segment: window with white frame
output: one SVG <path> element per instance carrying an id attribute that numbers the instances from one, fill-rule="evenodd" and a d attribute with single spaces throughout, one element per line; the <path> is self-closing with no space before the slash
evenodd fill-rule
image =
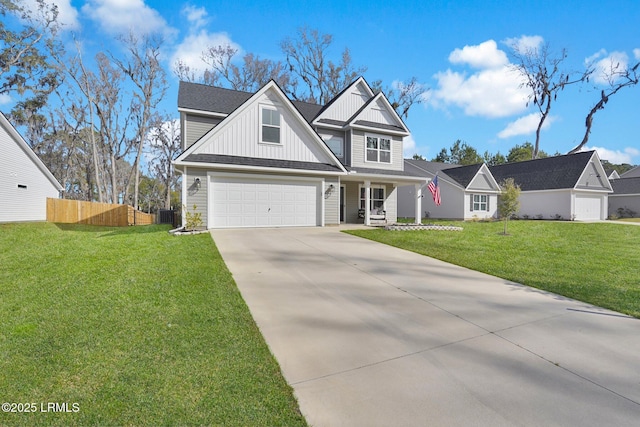
<path id="1" fill-rule="evenodd" d="M 472 201 L 471 210 L 474 211 L 488 211 L 489 209 L 489 196 L 484 194 L 475 194 L 473 195 L 472 196 Z"/>
<path id="2" fill-rule="evenodd" d="M 344 155 L 344 147 L 343 138 L 338 136 L 324 136 L 324 140 L 327 145 L 336 156 L 337 157 L 342 158 Z"/>
<path id="3" fill-rule="evenodd" d="M 261 142 L 280 144 L 280 114 L 275 107 L 261 106 Z"/>
<path id="4" fill-rule="evenodd" d="M 385 194 L 385 187 L 382 185 L 372 185 L 370 188 L 370 199 L 369 208 L 370 212 L 375 212 L 376 214 L 378 210 L 384 210 Z M 365 194 L 366 187 L 362 186 L 360 188 L 360 209 L 365 209 L 366 201 Z"/>
<path id="5" fill-rule="evenodd" d="M 387 163 L 391 163 L 391 139 L 392 138 L 374 135 L 366 135 L 366 161 L 370 162 Z"/>

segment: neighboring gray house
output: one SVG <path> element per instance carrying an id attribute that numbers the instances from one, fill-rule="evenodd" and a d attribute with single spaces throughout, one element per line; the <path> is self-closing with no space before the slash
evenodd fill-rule
<path id="1" fill-rule="evenodd" d="M 486 164 L 478 164 L 467 166 L 461 166 L 437 162 L 430 162 L 422 160 L 405 159 L 405 171 L 424 177 L 431 180 L 437 173 L 442 202 L 440 206 L 436 206 L 429 192 L 423 189 L 422 200 L 422 209 L 424 217 L 455 219 L 484 219 L 497 217 L 497 202 L 500 189 Z M 415 204 L 419 199 L 416 195 L 416 189 L 412 186 L 406 186 L 398 188 L 398 216 L 414 218 Z"/>
<path id="2" fill-rule="evenodd" d="M 9 122 L 4 115 L 0 112 L 0 206 L 0 222 L 41 221 L 46 221 L 46 198 L 58 198 L 63 188 L 18 132 Z"/>
<path id="3" fill-rule="evenodd" d="M 640 166 L 637 166 L 620 175 L 620 178 L 627 178 L 640 177 Z"/>
<path id="4" fill-rule="evenodd" d="M 507 178 L 513 178 L 521 188 L 519 217 L 527 216 L 532 218 L 582 220 L 605 220 L 608 215 L 608 196 L 613 190 L 596 151 L 585 151 L 585 152 L 493 166 L 489 168 L 498 183 Z"/>
<path id="5" fill-rule="evenodd" d="M 183 204 L 187 210 L 200 212 L 206 228 L 337 225 L 342 222 L 371 224 L 377 221 L 394 222 L 397 217 L 397 195 L 399 186 L 412 184 L 419 192 L 426 182 L 424 177 L 414 175 L 404 170 L 403 140 L 410 132 L 382 93 L 375 94 L 363 78 L 359 78 L 324 106 L 291 101 L 273 80 L 253 94 L 181 81 L 178 100 L 182 131 L 182 152 L 173 163 L 183 178 Z M 418 205 L 416 211 L 419 218 L 421 210 Z"/>
<path id="6" fill-rule="evenodd" d="M 618 216 L 620 215 L 619 208 L 623 214 L 630 215 L 636 217 L 640 217 L 640 176 L 636 177 L 623 177 L 610 181 L 614 192 L 608 196 L 608 215 Z"/>

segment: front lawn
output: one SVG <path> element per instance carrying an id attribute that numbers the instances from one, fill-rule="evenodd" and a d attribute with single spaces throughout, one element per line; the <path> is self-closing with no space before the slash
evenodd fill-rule
<path id="1" fill-rule="evenodd" d="M 463 232 L 424 231 L 349 230 L 348 233 L 409 250 L 468 268 L 628 314 L 640 318 L 640 226 L 618 224 L 536 221 L 510 221 L 508 228 L 509 236 L 502 235 L 503 222 L 448 222 L 442 223 L 464 227 Z"/>
<path id="2" fill-rule="evenodd" d="M 128 425 L 145 426 L 188 425 L 228 425 L 245 426 L 306 425 L 294 397 L 254 322 L 209 234 L 174 237 L 162 226 L 114 228 L 39 223 L 35 224 L 0 224 L 0 397 L 22 413 L 0 412 L 0 425 Z"/>

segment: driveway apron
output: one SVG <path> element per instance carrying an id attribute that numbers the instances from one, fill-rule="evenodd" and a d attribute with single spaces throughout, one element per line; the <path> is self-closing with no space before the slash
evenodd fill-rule
<path id="1" fill-rule="evenodd" d="M 254 318 L 298 400 L 301 410 L 311 426 L 514 426 L 567 426 L 638 425 L 640 421 L 640 321 L 626 316 L 385 245 L 345 234 L 338 227 L 215 230 L 211 233 Z"/>

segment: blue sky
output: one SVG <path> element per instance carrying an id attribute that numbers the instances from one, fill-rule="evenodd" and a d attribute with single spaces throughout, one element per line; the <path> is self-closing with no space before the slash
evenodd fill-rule
<path id="1" fill-rule="evenodd" d="M 178 57 L 197 67 L 199 53 L 209 45 L 230 43 L 244 52 L 251 52 L 263 58 L 283 59 L 278 43 L 304 25 L 334 36 L 332 55 L 337 58 L 344 47 L 349 47 L 355 65 L 369 67 L 364 76 L 370 82 L 381 78 L 386 85 L 415 76 L 429 89 L 423 103 L 413 107 L 406 122 L 413 135 L 404 154 L 420 153 L 429 159 L 459 138 L 480 151 L 507 153 L 514 145 L 534 140 L 534 107 L 526 108 L 526 92 L 518 88 L 517 80 L 510 70 L 507 41 L 523 40 L 548 43 L 555 52 L 567 48 L 568 57 L 564 64 L 568 70 L 582 70 L 587 59 L 595 63 L 614 57 L 620 64 L 640 62 L 640 3 L 635 0 L 621 0 L 614 3 L 588 0 L 542 1 L 371 1 L 277 1 L 262 2 L 241 0 L 208 2 L 196 0 L 188 2 L 151 0 L 56 0 L 67 29 L 76 33 L 88 49 L 110 49 L 112 37 L 133 27 L 138 32 L 161 32 L 166 39 L 165 56 L 167 70 Z M 640 164 L 640 90 L 640 86 L 625 89 L 610 100 L 605 109 L 596 114 L 588 148 L 597 148 L 602 158 L 617 163 Z M 584 119 L 589 109 L 598 99 L 600 89 L 592 85 L 567 89 L 559 95 L 541 139 L 541 149 L 551 154 L 567 152 L 581 140 L 584 133 Z M 177 114 L 177 80 L 170 75 L 171 87 L 163 109 Z"/>

